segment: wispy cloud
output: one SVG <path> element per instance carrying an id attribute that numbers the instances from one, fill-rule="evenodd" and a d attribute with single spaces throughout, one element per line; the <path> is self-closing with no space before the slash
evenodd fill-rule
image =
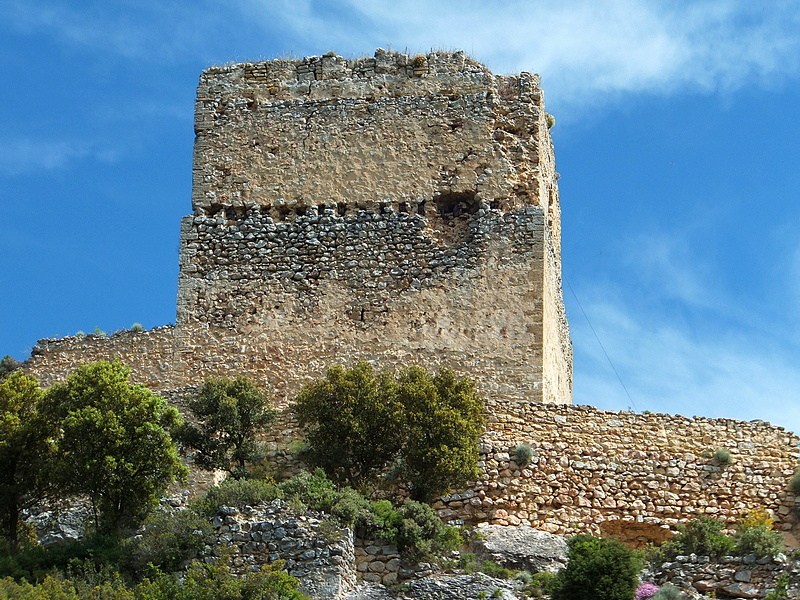
<path id="1" fill-rule="evenodd" d="M 619 242 L 628 261 L 627 268 L 620 268 L 615 280 L 584 277 L 575 290 L 581 309 L 567 288 L 566 296 L 575 351 L 575 402 L 617 410 L 629 408 L 679 414 L 767 420 L 800 433 L 800 345 L 797 341 L 796 323 L 800 314 L 797 308 L 773 310 L 758 304 L 759 297 L 741 289 L 728 289 L 720 285 L 721 271 L 728 267 L 694 250 L 690 235 L 676 231 L 672 237 L 650 232 Z M 771 283 L 776 288 L 796 286 L 796 269 L 789 269 Z M 799 249 L 794 266 L 800 263 Z"/>
<path id="2" fill-rule="evenodd" d="M 699 333 L 681 323 L 666 321 L 661 313 L 628 304 L 607 291 L 606 300 L 583 301 L 584 307 L 625 386 L 619 383 L 605 356 L 581 315 L 573 314 L 571 319 L 576 358 L 574 402 L 618 410 L 630 408 L 677 414 L 766 420 L 800 432 L 800 370 L 796 365 L 797 351 L 774 338 L 748 335 L 740 331 L 717 331 L 713 333 Z"/>
<path id="3" fill-rule="evenodd" d="M 737 88 L 755 83 L 769 84 L 777 77 L 798 72 L 800 7 L 796 2 L 780 0 L 761 5 L 737 0 L 702 0 L 688 4 L 645 0 L 619 0 L 603 3 L 592 0 L 567 0 L 558 3 L 524 0 L 488 5 L 484 2 L 464 2 L 460 0 L 414 0 L 400 3 L 387 0 L 344 0 L 334 4 L 344 17 L 332 16 L 333 10 L 322 13 L 313 2 L 293 3 L 289 12 L 285 3 L 262 0 L 238 0 L 238 4 L 259 17 L 266 28 L 278 21 L 294 30 L 295 36 L 307 40 L 314 38 L 345 52 L 364 52 L 367 46 L 387 44 L 420 52 L 431 48 L 462 48 L 489 64 L 495 71 L 535 70 L 544 76 L 550 98 L 562 105 L 599 103 L 598 96 L 632 93 L 669 93 L 686 90 L 701 91 Z"/>
<path id="4" fill-rule="evenodd" d="M 43 170 L 55 170 L 64 168 L 77 161 L 89 158 L 102 162 L 114 162 L 118 157 L 116 151 L 100 147 L 92 143 L 81 141 L 57 140 L 47 140 L 23 138 L 4 139 L 0 138 L 0 173 L 12 176 L 27 174 Z"/>
<path id="5" fill-rule="evenodd" d="M 145 2 L 135 1 L 110 3 L 94 0 L 78 3 L 61 0 L 43 0 L 33 3 L 22 0 L 6 0 L 0 7 L 0 15 L 6 27 L 22 33 L 51 36 L 64 43 L 130 59 L 153 61 L 171 60 L 189 55 L 200 55 L 205 51 L 204 34 L 213 23 L 213 15 L 206 11 L 206 1 L 200 0 L 191 3 L 166 0 L 162 2 Z"/>

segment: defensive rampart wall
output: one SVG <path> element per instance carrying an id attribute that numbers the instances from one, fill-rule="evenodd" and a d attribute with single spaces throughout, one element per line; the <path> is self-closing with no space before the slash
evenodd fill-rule
<path id="1" fill-rule="evenodd" d="M 443 498 L 437 505 L 442 517 L 473 522 L 489 521 L 500 524 L 524 524 L 555 533 L 588 533 L 612 535 L 631 543 L 659 542 L 673 534 L 676 524 L 703 514 L 721 519 L 732 526 L 752 509 L 769 509 L 791 546 L 797 546 L 799 499 L 787 487 L 798 463 L 798 436 L 763 421 L 742 422 L 730 419 L 689 418 L 675 415 L 603 411 L 589 406 L 547 406 L 514 402 L 491 414 L 483 441 L 483 478 L 466 492 Z M 525 443 L 535 450 L 531 463 L 525 467 L 513 462 L 514 450 Z M 717 448 L 729 449 L 732 461 L 727 465 L 716 463 L 712 456 Z"/>

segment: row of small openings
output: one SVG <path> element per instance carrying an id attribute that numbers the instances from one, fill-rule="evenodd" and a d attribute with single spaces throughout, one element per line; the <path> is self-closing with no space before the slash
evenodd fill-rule
<path id="1" fill-rule="evenodd" d="M 242 207 L 223 207 L 219 205 L 212 205 L 204 211 L 206 216 L 221 218 L 228 220 L 241 220 L 245 218 L 254 210 L 282 221 L 305 216 L 312 212 L 322 215 L 328 208 L 333 209 L 336 215 L 342 217 L 369 209 L 345 203 L 331 203 L 312 206 L 283 206 L 263 207 L 252 209 L 246 209 Z M 474 192 L 461 192 L 441 195 L 434 197 L 433 202 L 438 216 L 456 217 L 466 214 L 472 214 L 478 210 L 479 205 Z M 422 200 L 417 202 L 377 203 L 371 212 L 379 211 L 386 212 L 386 208 L 400 214 L 415 214 L 426 216 L 426 201 Z M 495 209 L 502 208 L 501 202 L 493 199 L 490 203 L 490 208 Z"/>

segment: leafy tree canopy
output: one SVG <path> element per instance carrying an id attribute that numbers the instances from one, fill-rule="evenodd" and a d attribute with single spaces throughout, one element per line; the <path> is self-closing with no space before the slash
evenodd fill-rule
<path id="1" fill-rule="evenodd" d="M 60 417 L 61 433 L 58 439 L 59 455 L 56 470 L 59 482 L 65 491 L 88 495 L 92 503 L 98 530 L 114 532 L 137 523 L 155 505 L 170 483 L 186 473 L 169 432 L 179 425 L 179 413 L 161 398 L 142 386 L 129 384 L 130 369 L 118 362 L 99 361 L 80 367 L 68 377 L 65 384 L 57 384 L 48 389 L 47 402 L 51 413 Z"/>
<path id="2" fill-rule="evenodd" d="M 201 468 L 209 470 L 221 469 L 227 471 L 236 479 L 248 476 L 246 465 L 262 456 L 257 440 L 257 435 L 265 430 L 274 418 L 274 412 L 269 406 L 269 396 L 261 390 L 250 380 L 242 375 L 234 379 L 224 378 L 209 378 L 195 396 L 190 399 L 189 408 L 199 421 L 199 425 L 184 424 L 179 430 L 177 437 L 187 446 L 195 450 L 195 462 Z"/>
<path id="3" fill-rule="evenodd" d="M 569 560 L 567 567 L 559 571 L 553 585 L 552 600 L 584 600 L 588 598 L 599 600 L 629 600 L 634 597 L 639 575 L 643 565 L 643 559 L 639 553 L 624 546 L 621 542 L 608 538 L 599 538 L 589 535 L 578 535 L 568 540 Z"/>
<path id="4" fill-rule="evenodd" d="M 348 370 L 338 364 L 329 368 L 326 377 L 304 387 L 297 399 L 296 409 L 301 425 L 307 428 L 308 459 L 311 464 L 321 467 L 336 482 L 359 488 L 366 482 L 373 480 L 396 456 L 402 447 L 403 408 L 397 397 L 397 382 L 389 372 L 376 372 L 367 362 L 360 362 Z"/>
<path id="5" fill-rule="evenodd" d="M 44 394 L 35 378 L 15 370 L 0 381 L 0 532 L 10 543 L 12 550 L 17 546 L 20 511 L 42 499 L 48 488 L 47 466 L 54 450 L 53 438 L 55 434 L 54 420 L 41 407 Z"/>
<path id="6" fill-rule="evenodd" d="M 484 404 L 470 380 L 457 378 L 448 369 L 432 375 L 421 367 L 406 368 L 396 376 L 387 371 L 377 372 L 367 362 L 360 362 L 348 370 L 336 365 L 329 369 L 325 378 L 306 386 L 297 397 L 296 412 L 307 433 L 309 463 L 324 469 L 335 481 L 363 488 L 367 482 L 374 484 L 390 465 L 408 486 L 413 498 L 426 501 L 454 486 L 462 485 L 478 475 L 478 441 L 483 429 Z"/>

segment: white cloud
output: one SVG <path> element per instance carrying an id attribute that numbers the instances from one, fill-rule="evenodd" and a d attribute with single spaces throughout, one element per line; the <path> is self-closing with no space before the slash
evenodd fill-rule
<path id="1" fill-rule="evenodd" d="M 670 93 L 687 90 L 702 91 L 738 88 L 755 83 L 769 84 L 774 78 L 798 72 L 800 4 L 780 0 L 764 4 L 734 0 L 702 0 L 686 3 L 646 0 L 618 0 L 600 3 L 593 0 L 566 0 L 558 3 L 524 0 L 500 3 L 468 2 L 461 0 L 415 0 L 403 2 L 384 0 L 344 0 L 334 4 L 344 16 L 338 18 L 319 11 L 312 2 L 301 2 L 288 9 L 284 2 L 275 3 L 264 0 L 239 0 L 240 7 L 260 17 L 267 28 L 277 20 L 294 30 L 295 35 L 309 43 L 335 44 L 339 52 L 363 52 L 376 44 L 419 52 L 434 48 L 462 48 L 498 72 L 533 70 L 542 73 L 550 99 L 560 106 L 598 104 L 606 99 L 597 96 L 633 93 Z"/>
<path id="2" fill-rule="evenodd" d="M 112 162 L 118 159 L 115 151 L 99 147 L 91 143 L 80 141 L 58 140 L 40 140 L 25 138 L 14 138 L 12 139 L 0 139 L 0 173 L 13 176 L 35 172 L 42 170 L 54 170 L 63 168 L 76 161 L 88 158 L 102 162 Z"/>

